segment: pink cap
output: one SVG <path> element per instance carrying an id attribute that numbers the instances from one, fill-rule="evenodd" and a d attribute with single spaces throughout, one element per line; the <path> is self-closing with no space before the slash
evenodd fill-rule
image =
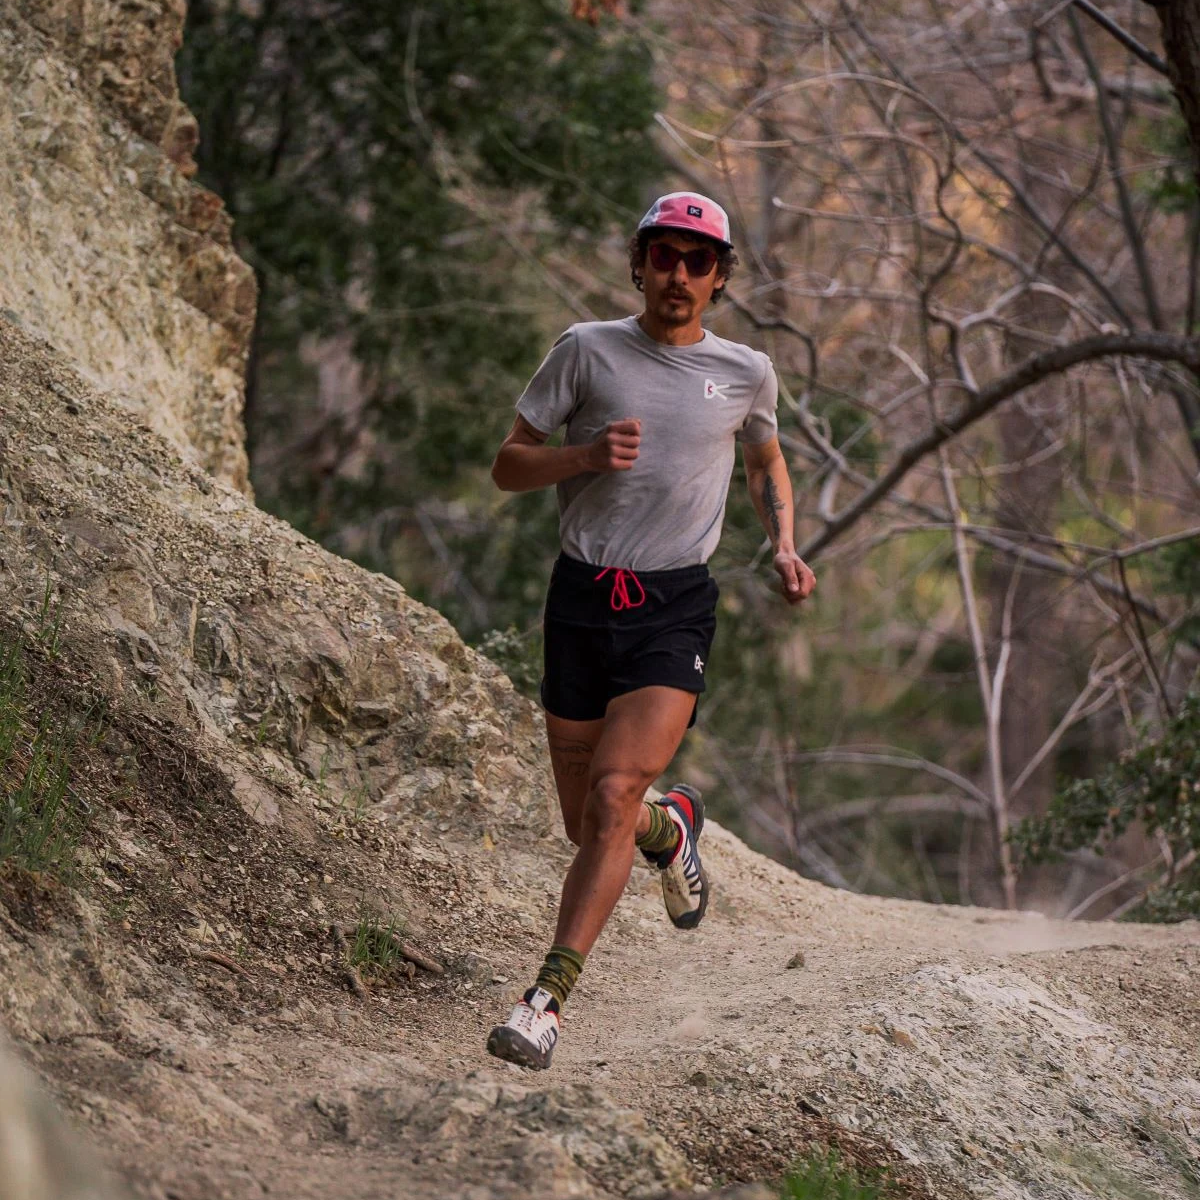
<path id="1" fill-rule="evenodd" d="M 639 222 L 638 231 L 652 227 L 677 229 L 701 235 L 715 240 L 727 247 L 731 246 L 729 218 L 724 209 L 710 198 L 691 192 L 676 192 L 659 197 Z"/>

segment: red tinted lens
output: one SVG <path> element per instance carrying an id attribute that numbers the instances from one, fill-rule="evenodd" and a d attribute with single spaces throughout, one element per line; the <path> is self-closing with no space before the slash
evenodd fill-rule
<path id="1" fill-rule="evenodd" d="M 666 243 L 659 242 L 649 245 L 649 257 L 651 264 L 656 270 L 667 272 L 674 270 L 679 261 L 683 261 L 689 275 L 695 277 L 702 277 L 710 273 L 716 264 L 717 258 L 715 251 L 708 247 L 702 247 L 684 252 Z"/>
<path id="2" fill-rule="evenodd" d="M 649 247 L 649 258 L 652 266 L 658 271 L 672 271 L 683 256 L 681 251 L 666 243 L 652 243 Z"/>

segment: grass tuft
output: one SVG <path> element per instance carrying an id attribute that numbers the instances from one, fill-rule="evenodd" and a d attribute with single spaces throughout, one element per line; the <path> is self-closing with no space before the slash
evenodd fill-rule
<path id="1" fill-rule="evenodd" d="M 886 1176 L 879 1172 L 866 1173 L 843 1159 L 836 1149 L 815 1152 L 795 1165 L 782 1182 L 780 1194 L 781 1200 L 885 1200 L 894 1193 L 889 1189 Z"/>
<path id="2" fill-rule="evenodd" d="M 19 636 L 0 636 L 0 864 L 10 863 L 28 870 L 67 877 L 72 873 L 77 846 L 82 832 L 84 805 L 77 799 L 71 785 L 73 760 L 80 742 L 93 736 L 91 712 L 81 718 L 63 720 L 61 713 L 46 709 L 38 713 L 30 698 L 25 644 Z M 52 655 L 57 650 L 58 624 L 51 626 L 45 651 Z"/>
<path id="3" fill-rule="evenodd" d="M 403 938 L 404 926 L 396 917 L 389 917 L 386 923 L 373 916 L 363 915 L 358 921 L 354 929 L 353 939 L 347 942 L 348 964 L 367 976 L 380 976 L 386 974 L 401 961 L 402 956 L 396 943 Z"/>

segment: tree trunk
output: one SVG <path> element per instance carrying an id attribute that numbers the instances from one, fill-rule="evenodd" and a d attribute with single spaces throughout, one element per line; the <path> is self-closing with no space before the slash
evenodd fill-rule
<path id="1" fill-rule="evenodd" d="M 1193 173 L 1200 182 L 1200 7 L 1195 0 L 1146 0 L 1157 10 L 1162 27 L 1164 50 L 1169 69 L 1169 76 L 1187 126 L 1193 161 Z"/>

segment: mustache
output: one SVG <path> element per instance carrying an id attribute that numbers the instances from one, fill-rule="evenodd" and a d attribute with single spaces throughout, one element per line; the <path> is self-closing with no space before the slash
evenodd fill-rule
<path id="1" fill-rule="evenodd" d="M 664 293 L 666 298 L 692 299 L 691 293 L 682 289 L 669 288 Z"/>

